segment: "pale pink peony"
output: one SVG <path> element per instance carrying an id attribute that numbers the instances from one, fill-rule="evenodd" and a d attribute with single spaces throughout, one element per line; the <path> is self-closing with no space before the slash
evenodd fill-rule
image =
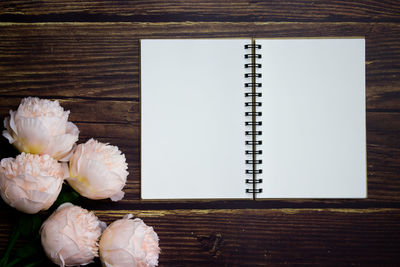
<path id="1" fill-rule="evenodd" d="M 14 158 L 6 158 L 1 160 L 0 175 L 0 192 L 1 196 L 6 203 L 20 211 L 31 214 L 39 212 L 41 210 L 47 210 L 56 200 L 61 190 L 65 175 L 68 171 L 62 165 L 48 155 L 35 155 L 23 153 Z"/>
<path id="2" fill-rule="evenodd" d="M 60 266 L 74 266 L 85 265 L 93 261 L 94 257 L 98 257 L 98 240 L 102 231 L 105 227 L 105 223 L 101 222 L 94 214 L 78 206 L 75 206 L 70 203 L 64 203 L 44 222 L 40 230 L 42 246 L 49 259 Z"/>
<path id="3" fill-rule="evenodd" d="M 117 147 L 102 143 L 92 139 L 91 139 L 84 144 L 79 144 L 76 148 L 70 159 L 69 165 L 70 169 L 70 177 L 66 179 L 70 185 L 81 195 L 91 199 L 103 199 L 110 198 L 114 201 L 122 200 L 124 193 L 122 190 L 125 185 L 128 173 L 127 170 L 127 165 L 125 157 Z"/>
<path id="4" fill-rule="evenodd" d="M 102 235 L 100 242 L 100 256 L 103 266 L 108 267 L 153 267 L 158 265 L 158 259 L 160 251 L 159 244 L 159 239 L 153 228 L 146 225 L 141 219 L 137 218 L 133 220 L 130 220 L 133 216 L 129 214 L 123 218 L 114 222 L 108 226 Z"/>
<path id="5" fill-rule="evenodd" d="M 68 121 L 69 111 L 64 111 L 57 100 L 53 101 L 45 99 L 40 99 L 36 97 L 23 98 L 16 112 L 10 109 L 10 117 L 5 118 L 4 122 L 4 126 L 7 130 L 3 130 L 3 136 L 20 151 L 35 154 L 48 154 L 56 159 L 68 161 L 69 154 L 78 138 L 79 132 L 78 128 L 72 123 Z"/>

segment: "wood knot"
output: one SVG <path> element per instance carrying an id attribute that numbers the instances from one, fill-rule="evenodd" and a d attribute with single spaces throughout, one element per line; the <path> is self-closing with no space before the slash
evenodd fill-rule
<path id="1" fill-rule="evenodd" d="M 204 235 L 200 235 L 196 237 L 198 241 L 201 245 L 202 249 L 207 251 L 214 257 L 220 255 L 219 250 L 222 244 L 223 238 L 221 233 L 213 233 L 208 236 Z"/>

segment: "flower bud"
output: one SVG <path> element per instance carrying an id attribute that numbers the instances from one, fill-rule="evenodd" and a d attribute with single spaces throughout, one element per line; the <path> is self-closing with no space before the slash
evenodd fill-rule
<path id="1" fill-rule="evenodd" d="M 0 165 L 0 192 L 1 196 L 6 203 L 20 211 L 31 214 L 37 213 L 41 210 L 47 210 L 56 200 L 61 190 L 65 172 L 63 166 L 54 159 L 48 155 L 35 155 L 23 153 L 14 158 L 6 158 L 1 160 Z"/>
<path id="2" fill-rule="evenodd" d="M 117 147 L 99 142 L 93 139 L 91 139 L 84 144 L 79 144 L 76 148 L 70 159 L 69 165 L 70 169 L 70 177 L 66 179 L 70 185 L 80 194 L 85 197 L 92 199 L 103 199 L 110 198 L 114 201 L 117 201 L 123 198 L 124 194 L 121 189 L 125 186 L 128 173 L 127 170 L 127 165 L 125 157 Z"/>
<path id="3" fill-rule="evenodd" d="M 70 203 L 64 203 L 44 222 L 41 228 L 41 241 L 45 252 L 49 259 L 60 266 L 76 266 L 88 264 L 93 261 L 94 257 L 98 256 L 98 240 L 105 224 L 99 220 L 94 214 L 78 206 L 75 206 Z"/>
<path id="4" fill-rule="evenodd" d="M 53 101 L 45 99 L 40 99 L 36 97 L 24 98 L 16 111 L 10 111 L 10 117 L 5 118 L 4 123 L 4 127 L 8 129 L 3 131 L 3 136 L 21 152 L 25 152 L 35 154 L 47 154 L 58 160 L 68 161 L 69 154 L 78 138 L 79 132 L 78 128 L 72 123 L 68 121 L 69 111 L 64 111 L 57 100 Z"/>
<path id="5" fill-rule="evenodd" d="M 111 223 L 106 229 L 102 235 L 100 242 L 100 256 L 103 266 L 108 267 L 153 267 L 158 265 L 158 259 L 160 251 L 157 234 L 154 232 L 153 228 L 146 225 L 139 217 L 131 221 L 132 215 L 128 213 L 124 218 Z"/>

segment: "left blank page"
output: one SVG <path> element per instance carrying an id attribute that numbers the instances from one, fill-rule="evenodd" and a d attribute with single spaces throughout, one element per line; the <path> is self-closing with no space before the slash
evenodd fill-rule
<path id="1" fill-rule="evenodd" d="M 244 110 L 244 45 L 251 41 L 247 39 L 214 40 L 200 39 L 184 40 L 141 40 L 141 199 L 188 199 L 211 198 L 250 198 L 245 192 L 245 183 Z"/>

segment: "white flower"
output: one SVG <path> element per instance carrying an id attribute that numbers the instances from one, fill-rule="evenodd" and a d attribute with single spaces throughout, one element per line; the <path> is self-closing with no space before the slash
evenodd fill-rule
<path id="1" fill-rule="evenodd" d="M 100 242 L 100 258 L 104 266 L 109 267 L 153 267 L 158 265 L 158 259 L 160 251 L 157 234 L 154 232 L 153 228 L 146 225 L 139 217 L 131 221 L 132 215 L 128 214 L 124 218 L 114 222 L 108 226 L 102 235 Z"/>
<path id="2" fill-rule="evenodd" d="M 102 143 L 92 139 L 91 139 L 84 144 L 79 144 L 76 148 L 70 159 L 69 165 L 70 169 L 70 177 L 66 179 L 70 185 L 81 195 L 91 199 L 103 199 L 110 198 L 114 201 L 117 201 L 123 198 L 124 194 L 121 189 L 125 186 L 128 173 L 127 170 L 127 165 L 125 157 L 117 147 Z"/>
<path id="3" fill-rule="evenodd" d="M 58 208 L 43 224 L 40 231 L 42 245 L 48 258 L 60 266 L 74 266 L 85 265 L 93 261 L 94 257 L 98 257 L 98 240 L 102 231 L 105 227 L 105 223 L 101 222 L 94 214 L 78 206 L 75 206 L 70 203 L 65 203 Z"/>
<path id="4" fill-rule="evenodd" d="M 3 136 L 21 152 L 25 152 L 35 154 L 47 154 L 59 160 L 68 160 L 68 156 L 78 138 L 79 132 L 78 128 L 72 123 L 68 121 L 69 111 L 64 111 L 57 100 L 53 101 L 45 99 L 41 99 L 34 97 L 23 98 L 20 104 L 17 111 L 10 110 L 10 117 L 5 118 L 4 122 L 4 126 L 7 130 L 3 130 Z"/>
<path id="5" fill-rule="evenodd" d="M 42 156 L 22 153 L 15 158 L 6 158 L 1 160 L 0 175 L 0 194 L 4 201 L 11 206 L 23 212 L 31 214 L 39 212 L 41 210 L 47 210 L 56 200 L 61 190 L 64 177 L 67 172 L 63 169 L 62 165 L 54 159 L 47 155 Z"/>

